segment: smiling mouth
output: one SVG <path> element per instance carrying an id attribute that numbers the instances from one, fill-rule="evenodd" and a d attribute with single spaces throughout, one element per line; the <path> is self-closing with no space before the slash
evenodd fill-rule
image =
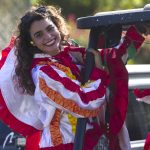
<path id="1" fill-rule="evenodd" d="M 55 39 L 52 39 L 52 40 L 44 44 L 46 46 L 50 46 L 54 45 L 55 41 Z"/>

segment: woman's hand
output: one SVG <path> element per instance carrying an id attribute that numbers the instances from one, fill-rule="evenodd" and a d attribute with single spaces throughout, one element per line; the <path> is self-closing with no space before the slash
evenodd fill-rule
<path id="1" fill-rule="evenodd" d="M 81 52 L 68 52 L 75 58 L 76 62 L 81 63 L 83 64 L 84 62 Z"/>
<path id="2" fill-rule="evenodd" d="M 100 52 L 95 50 L 91 48 L 86 50 L 89 52 L 91 52 L 94 56 L 95 62 L 95 66 L 100 69 L 104 69 L 103 65 L 102 64 L 102 58 L 101 60 Z"/>

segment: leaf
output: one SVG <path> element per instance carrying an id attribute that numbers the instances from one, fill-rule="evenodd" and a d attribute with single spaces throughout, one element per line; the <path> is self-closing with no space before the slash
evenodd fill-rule
<path id="1" fill-rule="evenodd" d="M 133 42 L 132 42 L 128 48 L 127 51 L 128 49 L 128 59 L 132 59 L 135 55 L 136 53 L 136 49 Z"/>

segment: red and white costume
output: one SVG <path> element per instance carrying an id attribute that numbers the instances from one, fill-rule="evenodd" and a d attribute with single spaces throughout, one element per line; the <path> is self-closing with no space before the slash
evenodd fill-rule
<path id="1" fill-rule="evenodd" d="M 14 77 L 15 72 L 16 58 L 14 54 L 15 49 L 12 43 L 2 52 L 2 58 L 0 62 L 0 117 L 9 127 L 23 135 L 26 136 L 27 140 L 26 150 L 37 150 L 40 148 L 46 150 L 73 150 L 74 134 L 76 123 L 76 118 L 81 117 L 86 117 L 90 118 L 96 116 L 100 108 L 105 101 L 105 96 L 106 88 L 108 85 L 108 76 L 106 72 L 96 68 L 94 68 L 88 82 L 82 87 L 80 80 L 80 71 L 84 64 L 84 59 L 85 49 L 71 46 L 63 48 L 65 49 L 54 57 L 44 54 L 36 54 L 34 57 L 31 69 L 31 74 L 36 87 L 34 96 L 22 94 L 18 88 Z M 124 65 L 121 59 L 123 56 L 127 54 L 127 49 L 132 42 L 136 48 L 139 48 L 144 39 L 136 32 L 135 28 L 131 27 L 123 39 L 117 47 L 103 50 L 101 52 L 103 59 L 106 58 L 108 67 L 110 72 L 110 78 L 113 96 L 110 100 L 110 133 L 109 135 L 111 150 L 119 150 L 113 146 L 117 136 L 124 123 L 127 109 L 128 99 L 128 75 Z M 102 135 L 105 130 L 98 130 L 97 125 L 89 122 L 87 125 L 87 130 L 85 138 L 84 150 L 92 150 L 100 135 Z"/>
<path id="2" fill-rule="evenodd" d="M 31 74 L 36 88 L 33 96 L 21 93 L 21 90 L 17 87 L 16 80 L 14 77 L 15 73 L 16 57 L 14 54 L 16 48 L 10 44 L 7 48 L 3 50 L 2 55 L 2 59 L 0 63 L 1 68 L 0 75 L 0 118 L 11 128 L 15 131 L 27 137 L 27 143 L 26 150 L 36 150 L 39 148 L 47 150 L 56 149 L 60 149 L 71 150 L 73 146 L 74 138 L 74 134 L 76 122 L 76 118 L 81 117 L 85 117 L 89 118 L 97 116 L 100 108 L 103 104 L 105 100 L 105 96 L 107 80 L 108 77 L 106 72 L 97 68 L 94 68 L 89 80 L 84 86 L 81 85 L 80 78 L 80 73 L 83 63 L 81 58 L 79 62 L 77 56 L 76 58 L 76 54 L 81 56 L 82 59 L 84 57 L 85 49 L 70 46 L 64 48 L 64 50 L 54 57 L 44 54 L 36 54 L 34 57 L 31 69 Z M 94 126 L 88 122 L 87 127 L 87 131 L 89 128 L 91 132 Z"/>

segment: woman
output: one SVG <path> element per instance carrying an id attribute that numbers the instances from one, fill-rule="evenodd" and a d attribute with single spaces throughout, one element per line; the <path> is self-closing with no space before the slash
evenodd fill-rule
<path id="1" fill-rule="evenodd" d="M 95 57 L 95 66 L 89 80 L 85 85 L 81 85 L 81 80 L 80 73 L 84 67 L 85 49 L 80 47 L 75 47 L 68 42 L 68 37 L 69 37 L 65 22 L 60 13 L 57 9 L 51 6 L 47 7 L 43 7 L 34 8 L 29 11 L 22 17 L 18 26 L 18 34 L 15 40 L 14 45 L 12 44 L 4 50 L 1 62 L 0 83 L 0 88 L 1 92 L 0 99 L 1 112 L 0 118 L 15 131 L 26 136 L 27 140 L 26 149 L 32 149 L 55 150 L 59 149 L 72 150 L 73 148 L 74 137 L 76 122 L 76 118 L 81 117 L 91 118 L 96 116 L 104 102 L 108 77 L 107 73 L 103 68 L 100 55 L 93 50 L 90 50 Z M 92 149 L 96 143 L 92 142 L 92 136 L 98 133 L 91 131 L 96 131 L 94 123 L 93 124 L 90 118 L 87 127 L 88 135 L 91 139 L 85 145 L 85 149 Z"/>
<path id="2" fill-rule="evenodd" d="M 82 86 L 80 73 L 84 70 L 85 54 L 85 48 L 80 47 L 76 47 L 69 43 L 69 36 L 65 22 L 57 8 L 51 7 L 42 7 L 34 8 L 29 11 L 22 17 L 18 26 L 18 34 L 13 45 L 13 41 L 3 52 L 3 55 L 0 64 L 1 68 L 0 77 L 0 118 L 15 131 L 25 136 L 27 140 L 26 150 L 35 150 L 39 149 L 48 150 L 72 150 L 73 146 L 76 122 L 78 117 L 85 117 L 89 119 L 86 129 L 84 148 L 86 150 L 92 150 L 99 138 L 105 131 L 90 119 L 96 116 L 104 105 L 106 89 L 109 82 L 108 73 L 104 68 L 101 61 L 101 55 L 103 61 L 106 55 L 106 58 L 108 67 L 110 74 L 111 83 L 110 84 L 113 95 L 110 100 L 110 127 L 108 137 L 110 141 L 110 149 L 117 149 L 114 145 L 118 139 L 119 145 L 116 146 L 124 150 L 130 149 L 128 133 L 124 124 L 127 109 L 128 83 L 128 79 L 127 72 L 121 58 L 125 58 L 126 60 L 127 48 L 132 44 L 136 49 L 140 47 L 144 39 L 141 35 L 136 32 L 135 28 L 131 27 L 126 34 L 117 47 L 102 50 L 101 53 L 91 49 L 89 51 L 95 56 L 95 67 L 91 73 L 89 81 Z"/>

